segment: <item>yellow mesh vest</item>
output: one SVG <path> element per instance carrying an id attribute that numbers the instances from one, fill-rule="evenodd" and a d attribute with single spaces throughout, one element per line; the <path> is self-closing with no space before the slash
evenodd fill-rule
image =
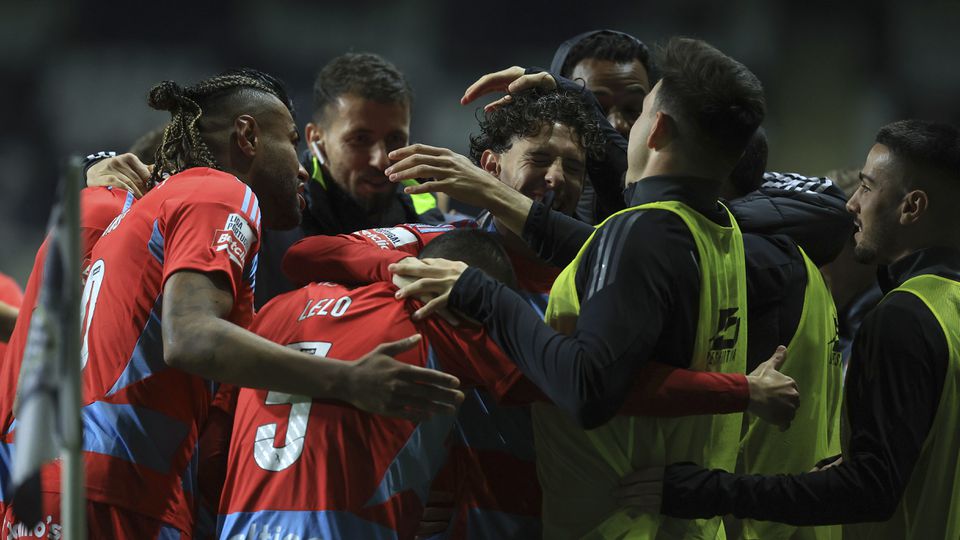
<path id="1" fill-rule="evenodd" d="M 960 539 L 960 283 L 933 275 L 921 275 L 910 279 L 895 290 L 914 294 L 930 309 L 942 328 L 948 345 L 949 357 L 943 389 L 935 418 L 899 504 L 892 518 L 886 522 L 845 525 L 843 529 L 845 539 L 866 539 L 873 540 L 896 539 Z"/>
<path id="2" fill-rule="evenodd" d="M 705 520 L 682 520 L 640 513 L 635 509 L 617 506 L 611 494 L 622 476 L 633 470 L 680 461 L 694 461 L 707 467 L 732 469 L 735 464 L 741 429 L 741 414 L 736 414 L 669 419 L 616 417 L 602 427 L 589 431 L 581 430 L 569 416 L 553 406 L 538 404 L 533 407 L 538 473 L 543 490 L 544 538 L 625 539 L 708 539 L 725 538 L 720 518 Z M 746 357 L 746 288 L 742 236 L 732 216 L 729 227 L 720 226 L 680 202 L 657 202 L 631 208 L 615 214 L 656 209 L 673 212 L 682 219 L 692 233 L 699 256 L 701 284 L 699 317 L 691 369 L 743 373 Z M 580 305 L 574 277 L 594 233 L 553 285 L 545 320 L 559 331 L 568 332 L 575 327 Z"/>
<path id="3" fill-rule="evenodd" d="M 808 276 L 801 317 L 787 351 L 787 359 L 781 371 L 795 380 L 801 392 L 800 407 L 788 431 L 782 433 L 777 427 L 748 415 L 748 428 L 741 445 L 744 473 L 770 475 L 781 473 L 803 473 L 809 471 L 819 460 L 840 453 L 839 421 L 842 398 L 842 375 L 839 352 L 833 352 L 838 336 L 835 305 L 818 269 L 801 250 Z M 752 540 L 783 540 L 792 539 L 829 540 L 841 538 L 839 526 L 819 527 L 799 527 L 767 521 L 744 520 L 742 538 Z"/>

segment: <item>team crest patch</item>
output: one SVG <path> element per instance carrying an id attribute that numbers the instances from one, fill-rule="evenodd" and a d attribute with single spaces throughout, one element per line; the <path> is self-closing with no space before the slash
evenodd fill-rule
<path id="1" fill-rule="evenodd" d="M 244 266 L 246 257 L 254 237 L 253 231 L 247 221 L 240 215 L 232 212 L 228 217 L 225 225 L 223 229 L 216 229 L 213 244 L 215 251 L 226 251 L 231 260 L 241 268 Z"/>

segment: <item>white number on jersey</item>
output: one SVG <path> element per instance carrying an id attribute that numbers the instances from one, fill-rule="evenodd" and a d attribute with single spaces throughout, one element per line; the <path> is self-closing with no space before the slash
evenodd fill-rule
<path id="1" fill-rule="evenodd" d="M 88 359 L 88 339 L 90 326 L 93 318 L 105 271 L 105 264 L 103 260 L 99 259 L 91 265 L 87 279 L 84 288 L 81 303 L 81 320 L 82 342 L 80 354 L 81 360 L 81 369 L 86 366 Z"/>
<path id="2" fill-rule="evenodd" d="M 262 469 L 277 472 L 292 466 L 302 454 L 312 401 L 310 397 L 271 391 L 267 394 L 265 405 L 291 404 L 284 444 L 278 448 L 274 446 L 278 425 L 274 423 L 258 426 L 254 444 L 254 457 L 256 462 Z M 317 356 L 326 356 L 333 344 L 325 342 L 300 342 L 287 345 L 288 347 Z"/>

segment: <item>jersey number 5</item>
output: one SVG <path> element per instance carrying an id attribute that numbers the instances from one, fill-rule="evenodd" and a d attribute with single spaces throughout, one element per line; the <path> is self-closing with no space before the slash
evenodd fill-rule
<path id="1" fill-rule="evenodd" d="M 259 467 L 265 470 L 279 472 L 293 465 L 302 454 L 312 401 L 310 397 L 271 391 L 266 396 L 265 405 L 291 404 L 284 444 L 278 447 L 274 446 L 278 423 L 265 424 L 258 427 L 254 444 L 254 458 Z M 332 344 L 325 342 L 300 342 L 287 345 L 289 347 L 310 354 L 327 357 Z"/>

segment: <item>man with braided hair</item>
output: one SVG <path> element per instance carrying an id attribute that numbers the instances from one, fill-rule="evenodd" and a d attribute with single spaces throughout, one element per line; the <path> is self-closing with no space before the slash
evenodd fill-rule
<path id="1" fill-rule="evenodd" d="M 82 349 L 84 401 L 82 419 L 90 538 L 189 538 L 193 527 L 198 438 L 219 382 L 344 401 L 366 411 L 414 419 L 454 410 L 461 397 L 454 377 L 427 369 L 400 364 L 388 356 L 416 346 L 419 336 L 380 346 L 353 363 L 300 353 L 265 340 L 243 329 L 252 319 L 253 282 L 261 223 L 280 229 L 298 224 L 297 182 L 307 177 L 296 156 L 298 136 L 286 94 L 275 78 L 252 70 L 232 71 L 185 88 L 167 80 L 150 91 L 150 106 L 172 113 L 158 152 L 153 177 L 156 187 L 111 223 L 91 254 L 92 263 L 84 293 Z M 55 514 L 59 501 L 59 466 L 43 471 L 42 488 L 47 513 Z"/>

